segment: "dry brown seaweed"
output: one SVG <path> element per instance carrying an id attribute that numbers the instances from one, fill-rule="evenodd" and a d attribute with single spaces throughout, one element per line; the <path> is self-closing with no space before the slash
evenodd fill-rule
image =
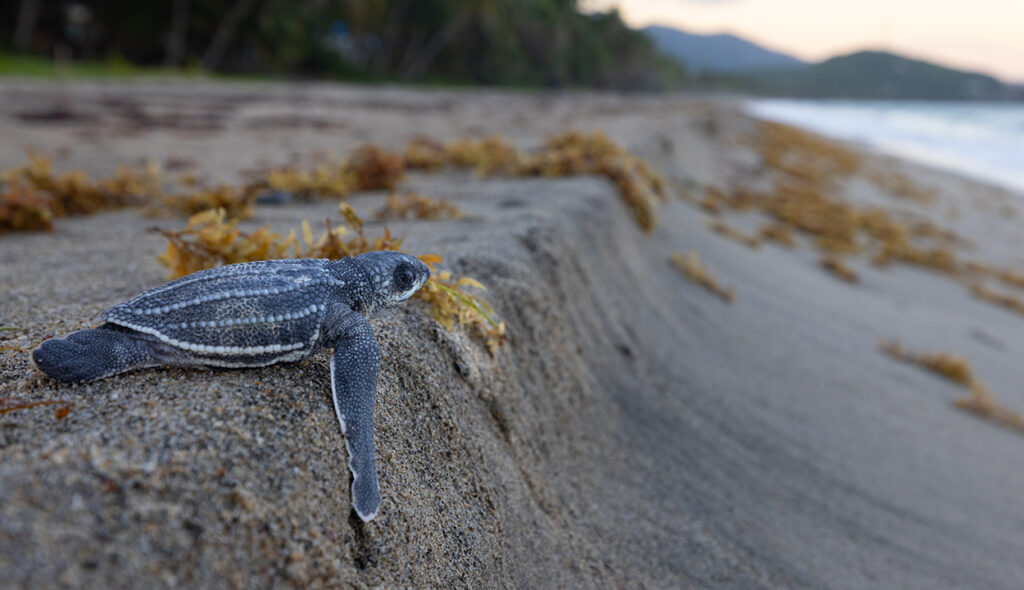
<path id="1" fill-rule="evenodd" d="M 420 137 L 411 141 L 406 148 L 406 163 L 411 169 L 436 170 L 445 165 L 474 169 L 480 176 L 532 176 L 557 177 L 592 174 L 605 176 L 612 182 L 644 231 L 652 231 L 656 223 L 655 205 L 667 197 L 667 182 L 646 162 L 629 153 L 603 133 L 585 133 L 571 131 L 548 139 L 540 150 L 527 154 L 499 136 L 483 139 L 460 139 L 441 146 L 436 142 Z"/>
<path id="2" fill-rule="evenodd" d="M 53 229 L 52 221 L 53 215 L 50 197 L 46 194 L 26 187 L 19 181 L 8 182 L 0 193 L 0 234 L 10 231 L 49 231 Z"/>
<path id="3" fill-rule="evenodd" d="M 160 190 L 160 169 L 152 164 L 141 170 L 120 168 L 113 177 L 93 182 L 83 170 L 58 174 L 53 171 L 52 162 L 48 157 L 34 152 L 28 152 L 29 163 L 24 166 L 9 170 L 0 175 L 0 180 L 49 194 L 49 206 L 52 217 L 90 214 L 101 210 L 142 205 Z"/>
<path id="4" fill-rule="evenodd" d="M 255 183 L 254 187 L 265 187 L 270 190 L 284 192 L 294 195 L 300 198 L 325 197 L 344 197 L 356 190 L 355 177 L 340 163 L 331 163 L 318 165 L 307 171 L 289 167 L 273 169 L 267 172 L 263 183 Z"/>
<path id="5" fill-rule="evenodd" d="M 169 279 L 178 278 L 205 269 L 234 263 L 287 257 L 287 251 L 295 246 L 294 235 L 285 240 L 266 226 L 248 234 L 237 228 L 238 219 L 227 219 L 225 209 L 211 209 L 192 216 L 185 229 L 177 231 L 157 229 L 168 241 L 168 246 L 158 260 L 170 269 Z"/>
<path id="6" fill-rule="evenodd" d="M 760 248 L 761 240 L 760 236 L 746 234 L 718 219 L 713 219 L 706 224 L 709 229 L 715 233 L 723 237 L 741 244 L 751 249 L 756 249 Z"/>
<path id="7" fill-rule="evenodd" d="M 366 145 L 357 149 L 346 161 L 343 166 L 345 174 L 351 176 L 353 190 L 358 191 L 387 190 L 394 190 L 405 175 L 405 161 L 402 155 L 388 151 L 376 145 Z"/>
<path id="8" fill-rule="evenodd" d="M 732 303 L 734 298 L 734 289 L 722 287 L 714 276 L 700 262 L 699 255 L 695 250 L 685 254 L 678 252 L 672 254 L 670 258 L 672 265 L 684 275 L 725 302 Z"/>
<path id="9" fill-rule="evenodd" d="M 446 159 L 452 166 L 473 168 L 481 176 L 501 175 L 506 176 L 515 176 L 523 174 L 523 161 L 525 156 L 512 144 L 497 136 L 493 136 L 485 139 L 461 139 L 445 145 Z"/>
<path id="10" fill-rule="evenodd" d="M 433 139 L 418 135 L 409 141 L 404 154 L 406 166 L 410 169 L 429 171 L 438 171 L 446 165 L 448 158 L 446 148 L 443 144 Z"/>
<path id="11" fill-rule="evenodd" d="M 1024 299 L 1009 294 L 999 293 L 990 289 L 979 283 L 970 286 L 971 294 L 975 297 L 984 301 L 1007 308 L 1019 314 L 1024 315 Z"/>
<path id="12" fill-rule="evenodd" d="M 974 376 L 969 364 L 961 357 L 945 353 L 912 353 L 907 351 L 896 341 L 882 342 L 879 347 L 883 352 L 896 359 L 918 365 L 938 375 L 964 386 L 970 386 L 974 381 Z"/>
<path id="13" fill-rule="evenodd" d="M 190 216 L 198 214 L 211 209 L 222 209 L 228 218 L 247 219 L 254 215 L 254 209 L 256 193 L 248 188 L 222 184 L 211 188 L 200 188 L 194 191 L 183 194 L 164 195 L 146 210 L 147 214 L 160 215 L 165 212 L 172 212 L 176 214 Z"/>
<path id="14" fill-rule="evenodd" d="M 388 195 L 384 206 L 374 212 L 374 218 L 380 220 L 402 220 L 408 218 L 423 220 L 461 219 L 464 215 L 460 209 L 450 201 L 446 199 L 433 199 L 412 191 L 406 191 L 400 194 L 394 193 Z"/>
<path id="15" fill-rule="evenodd" d="M 819 260 L 819 264 L 827 271 L 834 276 L 848 283 L 858 283 L 859 277 L 855 271 L 838 257 L 832 256 L 824 256 Z"/>
<path id="16" fill-rule="evenodd" d="M 1005 427 L 1024 433 L 1024 415 L 1001 405 L 982 383 L 975 378 L 969 364 L 963 358 L 945 353 L 932 354 L 928 353 L 913 354 L 906 351 L 895 341 L 880 344 L 881 350 L 895 359 L 916 364 L 938 375 L 956 382 L 968 390 L 969 394 L 965 397 L 956 398 L 953 403 L 956 407 Z"/>
<path id="17" fill-rule="evenodd" d="M 793 227 L 784 223 L 776 222 L 775 223 L 765 224 L 760 227 L 759 234 L 764 240 L 770 240 L 789 248 L 793 248 L 797 246 L 797 241 L 793 234 Z"/>
<path id="18" fill-rule="evenodd" d="M 761 122 L 758 127 L 755 145 L 761 154 L 762 160 L 766 165 L 795 179 L 825 187 L 829 186 L 837 180 L 855 173 L 862 167 L 862 158 L 857 152 L 848 148 L 842 144 L 787 125 L 771 122 Z"/>
<path id="19" fill-rule="evenodd" d="M 431 317 L 450 331 L 457 322 L 461 326 L 472 326 L 484 339 L 487 347 L 492 356 L 503 345 L 506 337 L 506 323 L 498 319 L 496 313 L 487 301 L 466 291 L 466 287 L 486 291 L 485 287 L 474 279 L 466 277 L 453 280 L 451 273 L 447 271 L 438 272 L 434 267 L 442 259 L 435 255 L 426 255 L 419 258 L 432 267 L 432 277 L 415 296 L 431 304 Z"/>
<path id="20" fill-rule="evenodd" d="M 1008 428 L 1024 433 L 1024 417 L 1021 413 L 1002 406 L 994 396 L 990 393 L 979 382 L 971 383 L 969 396 L 954 399 L 955 406 L 964 410 Z"/>

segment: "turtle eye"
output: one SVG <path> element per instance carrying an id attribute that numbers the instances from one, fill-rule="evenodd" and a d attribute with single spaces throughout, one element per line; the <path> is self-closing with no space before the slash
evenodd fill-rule
<path id="1" fill-rule="evenodd" d="M 412 287 L 415 279 L 411 266 L 405 263 L 401 263 L 396 269 L 393 276 L 393 281 L 396 291 L 402 292 L 406 291 Z"/>

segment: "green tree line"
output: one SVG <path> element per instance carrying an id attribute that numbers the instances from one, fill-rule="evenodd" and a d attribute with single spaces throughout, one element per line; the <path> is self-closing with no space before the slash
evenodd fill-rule
<path id="1" fill-rule="evenodd" d="M 6 51 L 75 60 L 124 59 L 142 66 L 198 67 L 209 71 L 299 76 L 559 87 L 573 86 L 624 89 L 656 89 L 677 86 L 683 79 L 682 66 L 658 54 L 645 35 L 626 26 L 616 12 L 583 13 L 576 0 L 151 0 L 82 0 L 78 1 L 0 0 L 0 48 Z"/>

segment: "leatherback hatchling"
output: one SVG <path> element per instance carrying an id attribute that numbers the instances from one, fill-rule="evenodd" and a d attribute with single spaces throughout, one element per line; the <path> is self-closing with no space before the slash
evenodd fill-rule
<path id="1" fill-rule="evenodd" d="M 258 367 L 301 360 L 322 348 L 333 348 L 330 366 L 334 405 L 348 451 L 354 509 L 365 522 L 376 516 L 380 502 L 374 447 L 374 407 L 380 355 L 374 332 L 364 316 L 410 298 L 430 277 L 430 270 L 422 261 L 402 253 L 379 251 L 340 260 L 312 259 L 274 260 L 236 264 L 200 271 L 143 293 L 100 314 L 102 325 L 45 341 L 31 353 L 33 364 L 49 377 L 62 381 L 91 381 L 138 368 L 165 365 L 230 367 Z"/>

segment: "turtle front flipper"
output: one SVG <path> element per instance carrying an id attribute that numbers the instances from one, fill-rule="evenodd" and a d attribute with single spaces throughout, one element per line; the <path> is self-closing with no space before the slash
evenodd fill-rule
<path id="1" fill-rule="evenodd" d="M 336 413 L 344 436 L 349 457 L 348 465 L 353 477 L 352 490 L 354 508 L 362 521 L 369 521 L 376 516 L 381 501 L 375 461 L 374 422 L 374 412 L 376 389 L 380 360 L 379 348 L 372 328 L 366 319 L 355 313 L 348 313 L 344 319 L 344 326 L 333 344 L 334 350 L 330 363 L 333 398 Z"/>
<path id="2" fill-rule="evenodd" d="M 100 328 L 77 331 L 60 338 L 53 338 L 44 341 L 30 353 L 32 362 L 41 372 L 54 379 L 67 382 L 92 381 L 131 370 L 160 364 L 151 347 L 151 343 L 136 334 L 106 324 Z"/>

